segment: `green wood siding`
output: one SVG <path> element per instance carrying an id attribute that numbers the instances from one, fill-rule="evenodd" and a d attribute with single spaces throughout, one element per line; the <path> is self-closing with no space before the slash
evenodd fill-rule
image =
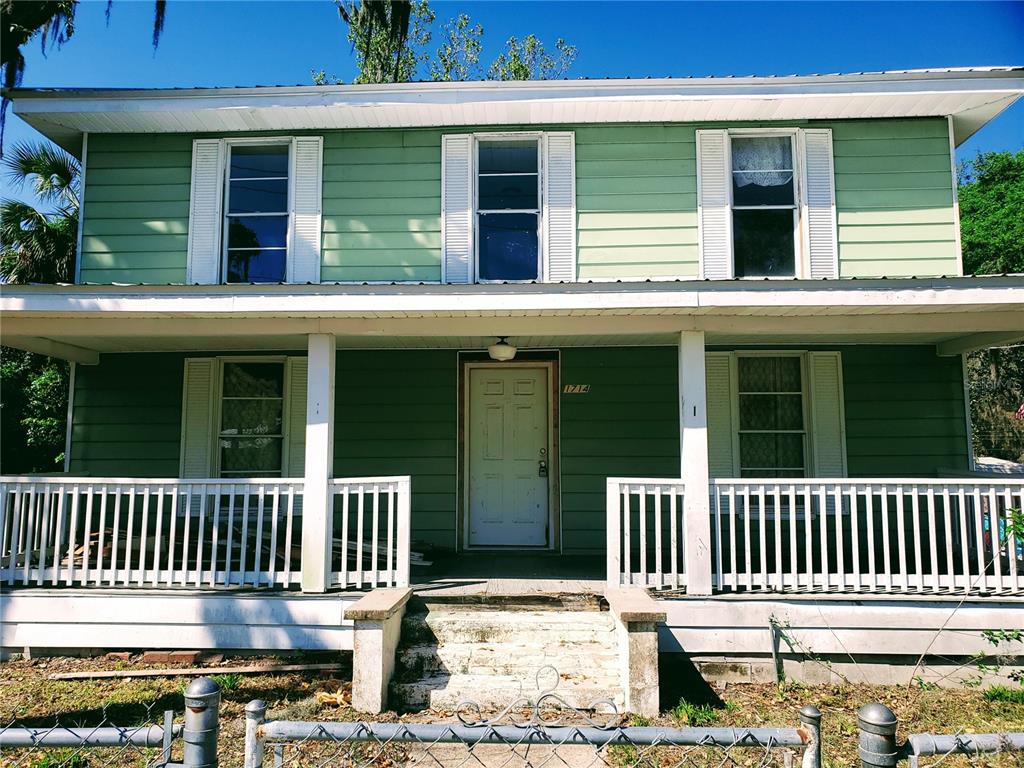
<path id="1" fill-rule="evenodd" d="M 412 281 L 439 282 L 441 278 L 441 221 L 440 216 L 441 132 L 427 130 L 329 131 L 324 136 L 322 281 Z"/>
<path id="2" fill-rule="evenodd" d="M 606 477 L 611 476 L 678 477 L 680 472 L 677 396 L 677 351 L 674 347 L 612 348 L 570 348 L 561 351 L 561 384 L 590 384 L 586 394 L 564 394 L 560 395 L 561 497 L 563 550 L 603 552 L 606 546 L 605 503 Z"/>
<path id="3" fill-rule="evenodd" d="M 337 358 L 334 472 L 336 476 L 412 475 L 412 539 L 451 549 L 456 543 L 457 478 L 458 360 L 456 350 L 339 351 Z M 676 347 L 563 348 L 560 357 L 560 384 L 590 384 L 588 393 L 559 395 L 562 540 L 565 551 L 603 552 L 605 543 L 605 479 L 609 476 L 676 477 L 679 471 Z M 857 346 L 842 347 L 848 465 L 851 477 L 931 477 L 967 467 L 968 453 L 960 357 L 939 358 L 929 346 Z M 181 404 L 184 353 L 104 354 L 98 366 L 77 366 L 72 426 L 71 473 L 95 476 L 175 477 L 179 470 Z"/>
<path id="4" fill-rule="evenodd" d="M 103 354 L 99 366 L 76 365 L 71 426 L 70 474 L 109 477 L 175 477 L 179 476 L 184 354 L 149 353 L 145 354 Z"/>
<path id="5" fill-rule="evenodd" d="M 457 352 L 453 350 L 395 351 L 342 351 L 337 356 L 334 472 L 337 477 L 393 475 L 412 475 L 412 539 L 451 549 L 455 544 L 457 464 Z"/>
<path id="6" fill-rule="evenodd" d="M 931 346 L 854 346 L 842 348 L 844 382 L 848 472 L 849 476 L 892 477 L 933 477 L 950 470 L 963 471 L 969 467 L 969 457 L 961 357 L 938 357 Z"/>
<path id="7" fill-rule="evenodd" d="M 656 125 L 552 126 L 576 132 L 578 240 L 579 279 L 695 278 L 698 273 L 698 250 L 695 130 L 726 125 Z M 930 119 L 840 121 L 793 124 L 833 129 L 840 271 L 842 277 L 940 275 L 959 271 L 946 120 Z M 441 131 L 428 129 L 388 130 L 325 131 L 324 135 L 322 280 L 327 281 L 440 281 L 441 270 L 440 176 Z M 90 135 L 86 183 L 82 278 L 86 282 L 182 282 L 185 277 L 192 136 Z"/>
<path id="8" fill-rule="evenodd" d="M 186 135 L 128 135 L 90 134 L 88 144 L 85 185 L 83 234 L 80 281 L 99 283 L 126 282 L 155 283 L 183 283 L 186 277 L 192 138 Z"/>

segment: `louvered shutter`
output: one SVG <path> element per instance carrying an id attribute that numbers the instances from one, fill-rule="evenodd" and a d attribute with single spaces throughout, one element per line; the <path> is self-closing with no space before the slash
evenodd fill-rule
<path id="1" fill-rule="evenodd" d="M 733 437 L 732 390 L 731 381 L 732 373 L 730 353 L 707 353 L 705 361 L 707 412 L 709 474 L 713 478 L 729 478 L 736 477 L 733 448 Z"/>
<path id="2" fill-rule="evenodd" d="M 190 358 L 185 360 L 184 370 L 181 451 L 181 478 L 208 478 L 212 472 L 213 428 L 214 399 L 216 387 L 217 361 L 212 358 Z"/>
<path id="3" fill-rule="evenodd" d="M 193 143 L 189 226 L 188 239 L 188 257 L 186 283 L 191 284 L 215 284 L 220 281 L 221 247 L 221 229 L 224 183 L 225 142 L 218 139 L 197 139 Z"/>
<path id="4" fill-rule="evenodd" d="M 545 241 L 546 281 L 572 282 L 576 280 L 576 229 L 574 132 L 549 132 L 543 137 L 544 157 L 543 210 Z"/>
<path id="5" fill-rule="evenodd" d="M 443 283 L 472 283 L 473 250 L 472 171 L 473 138 L 469 135 L 447 135 L 442 138 L 442 207 Z"/>
<path id="6" fill-rule="evenodd" d="M 306 415 L 308 371 L 308 360 L 302 356 L 287 359 L 286 368 L 286 378 L 288 389 L 288 404 L 286 432 L 287 436 L 287 466 L 285 470 L 286 477 L 301 478 L 305 473 L 304 453 L 305 449 Z"/>
<path id="7" fill-rule="evenodd" d="M 733 276 L 730 195 L 731 188 L 728 133 L 724 130 L 697 130 L 696 137 L 698 184 L 698 221 L 701 259 L 700 274 L 702 278 L 715 280 L 728 279 Z"/>
<path id="8" fill-rule="evenodd" d="M 809 129 L 803 131 L 806 220 L 805 231 L 809 277 L 816 279 L 838 277 L 837 231 L 836 219 L 832 138 L 831 129 Z"/>
<path id="9" fill-rule="evenodd" d="M 288 257 L 288 281 L 294 283 L 319 283 L 321 264 L 322 137 L 295 137 L 293 145 L 292 225 L 290 249 Z"/>
<path id="10" fill-rule="evenodd" d="M 812 428 L 812 447 L 814 463 L 813 476 L 818 477 L 843 477 L 846 473 L 845 425 L 841 367 L 841 355 L 837 352 L 811 352 L 808 356 Z"/>

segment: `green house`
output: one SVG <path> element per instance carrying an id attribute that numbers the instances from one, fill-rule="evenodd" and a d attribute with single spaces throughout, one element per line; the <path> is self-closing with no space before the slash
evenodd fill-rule
<path id="1" fill-rule="evenodd" d="M 999 606 L 1024 592 L 1024 544 L 1005 534 L 1008 510 L 1024 505 L 1024 480 L 975 474 L 964 375 L 964 353 L 1024 338 L 1024 278 L 962 274 L 954 150 L 1024 92 L 1020 67 L 818 76 L 141 90 L 22 89 L 12 92 L 15 113 L 83 161 L 84 199 L 74 285 L 5 286 L 0 304 L 4 344 L 73 361 L 66 473 L 55 477 L 3 478 L 1 576 L 11 599 L 2 646 L 49 643 L 27 601 L 114 594 L 129 602 L 149 593 L 292 602 L 314 612 L 371 587 L 468 582 L 558 584 L 587 592 L 640 586 L 671 606 L 745 599 L 885 599 L 904 602 L 883 621 L 896 622 L 922 600 L 965 596 Z M 697 619 L 671 608 L 661 647 L 723 653 L 713 639 L 693 640 Z M 208 630 L 183 645 L 220 644 L 247 618 L 193 620 Z M 140 648 L 162 630 L 152 621 L 134 628 Z M 61 645 L 96 642 L 70 628 Z M 295 646 L 325 644 L 315 627 Z M 112 607 L 122 622 L 136 609 Z"/>

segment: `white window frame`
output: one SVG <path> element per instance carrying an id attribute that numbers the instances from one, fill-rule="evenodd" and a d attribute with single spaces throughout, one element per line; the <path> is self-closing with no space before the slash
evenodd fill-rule
<path id="1" fill-rule="evenodd" d="M 212 478 L 222 478 L 220 441 L 222 429 L 223 386 L 224 368 L 226 363 L 279 363 L 282 367 L 282 429 L 280 437 L 282 442 L 280 478 L 286 477 L 286 469 L 289 465 L 289 439 L 290 433 L 288 416 L 291 396 L 286 355 L 264 356 L 221 356 L 216 358 L 215 394 L 212 412 L 210 441 L 212 445 Z M 228 483 L 234 476 L 222 477 Z M 255 476 L 250 474 L 238 477 L 250 477 Z M 268 475 L 266 479 L 274 479 Z"/>
<path id="2" fill-rule="evenodd" d="M 802 131 L 798 128 L 730 128 L 727 133 L 728 138 L 726 155 L 729 202 L 729 212 L 730 272 L 736 278 L 735 229 L 733 212 L 737 210 L 734 200 L 732 137 L 747 138 L 790 136 L 793 159 L 794 219 L 793 241 L 794 245 L 794 276 L 744 276 L 737 279 L 746 280 L 778 280 L 805 279 L 810 273 L 808 246 L 806 240 L 806 190 Z M 743 206 L 738 210 L 771 210 L 788 209 L 790 206 Z"/>
<path id="3" fill-rule="evenodd" d="M 288 283 L 289 265 L 292 249 L 292 234 L 294 214 L 295 172 L 295 153 L 293 137 L 247 137 L 225 139 L 224 165 L 222 182 L 224 186 L 221 223 L 221 253 L 219 273 L 219 284 L 226 285 L 244 284 L 227 282 L 228 270 L 228 253 L 229 221 L 232 216 L 282 216 L 280 213 L 229 214 L 230 204 L 231 158 L 233 146 L 266 146 L 279 145 L 286 146 L 288 153 L 287 202 L 286 222 L 285 261 L 284 275 L 281 282 Z"/>
<path id="4" fill-rule="evenodd" d="M 771 358 L 788 357 L 799 358 L 800 362 L 803 432 L 803 452 L 804 464 L 802 477 L 809 477 L 814 463 L 813 451 L 814 451 L 811 419 L 811 410 L 809 378 L 810 373 L 807 350 L 739 350 L 730 353 L 730 395 L 732 412 L 734 416 L 731 435 L 735 476 L 743 478 L 743 468 L 740 453 L 740 432 L 757 432 L 740 428 L 739 385 L 739 357 L 767 357 Z M 774 433 L 783 430 L 762 430 Z M 787 478 L 776 478 L 783 482 Z M 790 478 L 795 481 L 799 478 Z"/>
<path id="5" fill-rule="evenodd" d="M 543 282 L 546 275 L 545 226 L 543 198 L 545 173 L 543 143 L 543 132 L 531 131 L 529 132 L 498 132 L 476 133 L 472 135 L 471 171 L 472 175 L 472 201 L 473 257 L 472 271 L 473 282 L 477 284 L 514 283 L 528 284 L 534 282 Z M 485 210 L 484 213 L 527 214 L 536 213 L 538 222 L 537 277 L 531 280 L 485 280 L 480 278 L 480 242 L 479 219 L 481 211 L 479 204 L 479 148 L 481 142 L 517 141 L 535 140 L 537 148 L 537 209 L 517 209 Z"/>

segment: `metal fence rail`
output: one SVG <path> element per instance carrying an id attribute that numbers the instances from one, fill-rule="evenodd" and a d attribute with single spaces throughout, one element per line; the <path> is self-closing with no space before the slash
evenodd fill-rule
<path id="1" fill-rule="evenodd" d="M 518 702 L 494 719 L 470 721 L 464 718 L 466 710 L 459 710 L 459 723 L 403 723 L 266 721 L 266 703 L 256 700 L 246 707 L 245 768 L 265 768 L 268 748 L 275 767 L 341 765 L 364 768 L 373 766 L 402 765 L 460 766 L 465 765 L 535 767 L 550 765 L 580 766 L 613 765 L 622 768 L 651 765 L 666 768 L 703 765 L 730 766 L 792 766 L 799 751 L 803 768 L 821 768 L 820 711 L 806 706 L 800 713 L 801 726 L 794 728 L 671 728 L 597 723 L 590 714 L 577 710 L 569 715 L 584 724 L 562 724 L 566 711 L 542 713 L 539 706 L 525 701 L 530 717 L 502 725 L 503 716 L 520 713 Z"/>
<path id="2" fill-rule="evenodd" d="M 56 721 L 53 725 L 32 727 L 13 723 L 0 728 L 0 764 L 7 768 L 76 768 L 102 766 L 110 768 L 138 768 L 215 768 L 216 762 L 220 694 L 217 685 L 207 677 L 192 682 L 185 692 L 185 715 L 182 723 L 175 723 L 173 710 L 164 711 L 161 725 L 151 723 L 134 726 L 120 726 L 112 724 L 104 711 L 101 725 L 69 727 Z M 182 756 L 181 762 L 171 761 L 177 750 Z"/>
<path id="3" fill-rule="evenodd" d="M 910 734 L 902 745 L 897 742 L 897 719 L 892 710 L 881 704 L 869 704 L 858 710 L 859 752 L 863 768 L 895 768 L 899 762 L 906 761 L 910 768 L 920 768 L 924 765 L 938 766 L 954 756 L 962 756 L 972 763 L 985 758 L 987 764 L 992 764 L 988 758 L 1006 756 L 1009 760 L 1006 765 L 1024 766 L 1024 732 L 981 734 L 954 733 L 950 734 Z M 922 758 L 936 758 L 930 762 Z"/>

